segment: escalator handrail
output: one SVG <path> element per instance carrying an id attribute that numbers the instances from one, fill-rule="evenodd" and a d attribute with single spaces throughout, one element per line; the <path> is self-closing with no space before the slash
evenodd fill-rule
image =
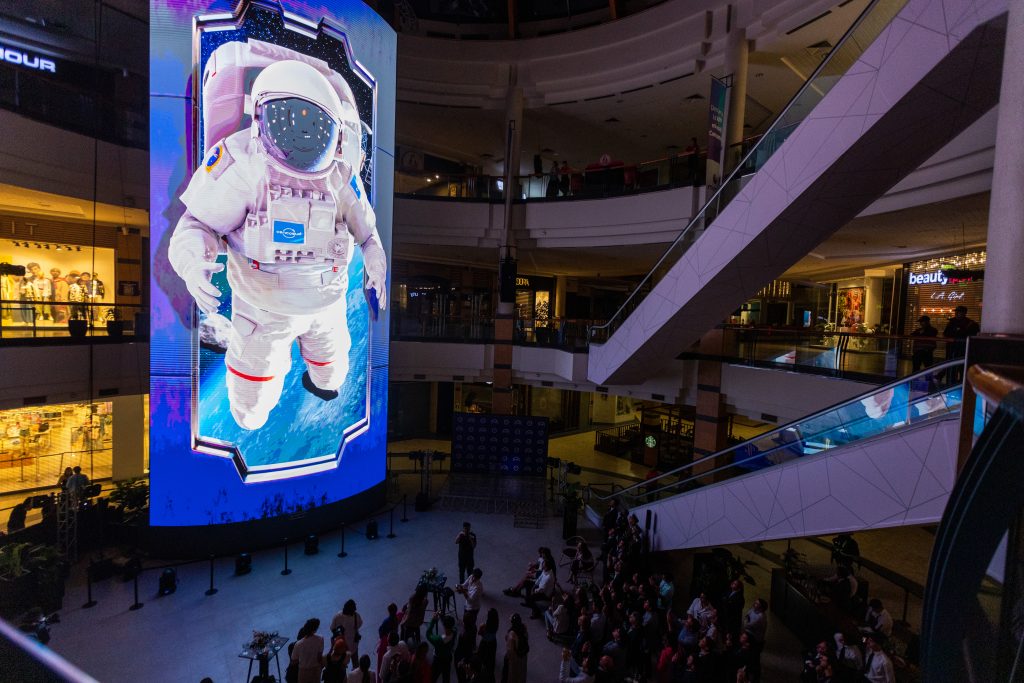
<path id="1" fill-rule="evenodd" d="M 718 451 L 683 465 L 644 482 L 636 484 L 605 497 L 597 496 L 598 500 L 604 501 L 615 497 L 628 495 L 634 491 L 647 488 L 656 482 L 714 460 L 731 451 L 738 450 L 755 440 L 765 439 L 823 415 L 860 402 L 870 396 L 936 373 L 963 365 L 963 359 L 955 359 L 941 363 L 907 376 L 896 381 L 876 388 L 793 421 L 740 443 Z M 670 487 L 680 486 L 695 477 L 680 479 L 650 491 L 642 491 L 642 495 L 652 495 Z M 944 393 L 956 387 L 952 385 L 934 393 Z M 704 477 L 717 470 L 710 470 L 695 476 Z M 773 450 L 757 453 L 754 457 L 762 457 Z M 792 445 L 790 442 L 779 446 L 780 448 Z M 729 467 L 743 462 L 739 463 L 730 463 Z"/>
<path id="2" fill-rule="evenodd" d="M 591 326 L 588 337 L 593 340 L 595 330 L 608 329 L 626 309 L 680 242 L 732 182 L 761 147 L 762 142 L 771 139 L 771 134 L 803 95 L 812 85 L 828 64 L 861 25 L 866 17 L 880 4 L 882 0 L 871 0 L 868 5 L 861 13 L 842 37 L 822 60 L 781 111 L 758 141 L 751 147 L 747 153 L 699 210 L 688 222 L 658 260 L 616 312 L 604 324 Z M 624 317 L 629 317 L 627 312 Z"/>

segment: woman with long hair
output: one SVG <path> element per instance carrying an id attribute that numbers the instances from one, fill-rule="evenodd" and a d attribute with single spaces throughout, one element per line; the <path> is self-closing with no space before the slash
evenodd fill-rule
<path id="1" fill-rule="evenodd" d="M 480 625 L 478 632 L 480 639 L 477 647 L 476 654 L 480 661 L 480 670 L 478 678 L 483 683 L 494 683 L 495 677 L 497 642 L 497 635 L 500 625 L 499 615 L 496 609 L 492 608 L 488 610 L 485 622 Z"/>
<path id="2" fill-rule="evenodd" d="M 510 626 L 505 638 L 506 648 L 502 679 L 502 683 L 527 683 L 527 657 L 529 650 L 528 633 L 520 615 L 516 613 L 510 618 Z"/>

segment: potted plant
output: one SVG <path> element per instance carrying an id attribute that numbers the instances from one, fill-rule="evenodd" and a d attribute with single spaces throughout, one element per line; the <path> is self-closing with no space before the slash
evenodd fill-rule
<path id="1" fill-rule="evenodd" d="M 82 338 L 86 336 L 88 329 L 88 321 L 84 318 L 73 316 L 68 321 L 68 329 L 71 337 Z"/>
<path id="2" fill-rule="evenodd" d="M 107 312 L 106 317 L 106 325 L 108 337 L 115 338 L 122 338 L 124 330 L 124 322 L 121 318 L 120 310 L 115 307 L 111 307 Z"/>
<path id="3" fill-rule="evenodd" d="M 149 501 L 149 487 L 146 480 L 137 478 L 117 482 L 114 489 L 109 495 L 109 503 L 115 506 L 123 515 L 123 520 L 128 523 L 141 515 L 148 507 Z"/>

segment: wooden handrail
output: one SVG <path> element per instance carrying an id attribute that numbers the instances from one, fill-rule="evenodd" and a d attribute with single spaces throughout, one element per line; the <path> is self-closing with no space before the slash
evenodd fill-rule
<path id="1" fill-rule="evenodd" d="M 1020 369 L 994 365 L 975 365 L 968 368 L 967 378 L 976 393 L 982 396 L 991 403 L 998 404 L 1011 392 L 1024 388 L 1024 383 L 1010 376 L 1012 374 L 1020 376 Z"/>

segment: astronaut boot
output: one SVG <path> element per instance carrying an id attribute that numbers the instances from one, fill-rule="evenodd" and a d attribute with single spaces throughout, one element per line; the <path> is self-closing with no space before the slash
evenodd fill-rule
<path id="1" fill-rule="evenodd" d="M 302 381 L 303 388 L 313 395 L 325 401 L 333 400 L 339 396 L 339 391 L 319 388 L 314 383 L 307 370 L 303 372 Z"/>

